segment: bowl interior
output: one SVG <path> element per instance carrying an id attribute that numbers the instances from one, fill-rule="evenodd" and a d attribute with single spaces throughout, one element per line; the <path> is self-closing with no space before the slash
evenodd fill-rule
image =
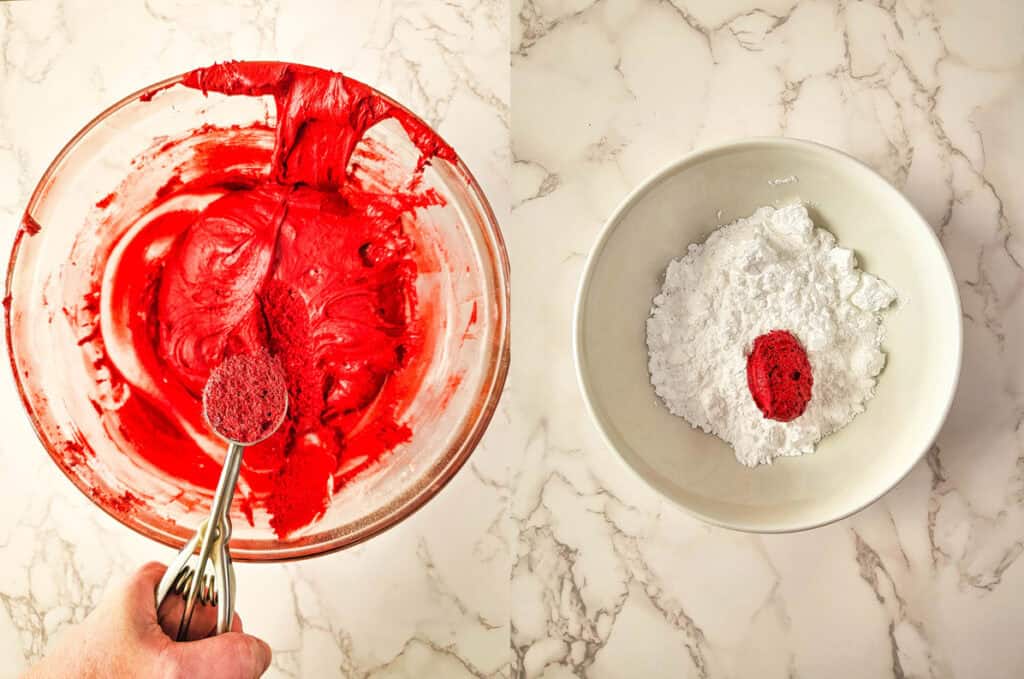
<path id="1" fill-rule="evenodd" d="M 18 237 L 8 275 L 8 341 L 16 380 L 35 427 L 54 460 L 83 492 L 119 521 L 144 534 L 176 547 L 188 539 L 209 505 L 209 490 L 181 487 L 113 443 L 91 401 L 99 399 L 88 353 L 71 318 L 97 272 L 94 264 L 132 225 L 101 220 L 103 198 L 131 174 L 140 174 L 133 162 L 171 139 L 193 139 L 192 131 L 203 126 L 259 126 L 257 144 L 273 145 L 274 107 L 270 97 L 230 97 L 173 86 L 146 102 L 132 95 L 99 116 L 63 150 L 41 181 L 26 211 L 43 227 L 38 234 Z M 264 513 L 250 526 L 235 495 L 232 552 L 236 558 L 266 560 L 308 556 L 353 544 L 401 520 L 437 492 L 464 462 L 480 438 L 500 395 L 508 364 L 507 259 L 497 224 L 480 189 L 463 163 L 435 162 L 427 166 L 422 182 L 445 198 L 445 205 L 417 211 L 414 223 L 418 268 L 417 307 L 435 321 L 426 333 L 425 349 L 410 369 L 420 375 L 418 392 L 403 405 L 401 420 L 416 423 L 412 440 L 396 448 L 387 463 L 368 471 L 339 493 L 323 517 L 283 541 L 275 537 Z M 400 126 L 386 122 L 371 129 L 376 151 L 360 160 L 413 167 L 418 154 Z M 188 163 L 191 141 L 178 147 L 179 156 L 166 162 L 149 162 L 122 199 L 146 202 Z M 89 448 L 93 455 L 77 460 L 64 453 L 70 441 Z"/>
<path id="2" fill-rule="evenodd" d="M 660 493 L 707 522 L 757 532 L 796 530 L 838 519 L 870 503 L 901 479 L 929 447 L 946 416 L 959 375 L 961 340 L 959 300 L 948 262 L 929 226 L 898 191 L 862 164 L 834 150 L 807 142 L 779 139 L 736 143 L 692 155 L 659 174 L 630 196 L 611 221 L 590 256 L 578 299 L 576 335 L 577 366 L 585 397 L 603 435 L 627 464 Z M 807 204 L 815 225 L 830 230 L 843 245 L 856 251 L 861 267 L 894 285 L 899 295 L 899 306 L 885 314 L 887 365 L 866 411 L 841 431 L 822 440 L 815 454 L 783 459 L 752 469 L 739 465 L 727 443 L 690 427 L 684 419 L 671 415 L 657 397 L 649 380 L 644 326 L 667 264 L 716 228 L 752 213 L 758 207 L 796 201 Z"/>

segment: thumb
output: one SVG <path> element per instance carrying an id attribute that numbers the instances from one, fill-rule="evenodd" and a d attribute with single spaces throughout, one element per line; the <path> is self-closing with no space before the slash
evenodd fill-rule
<path id="1" fill-rule="evenodd" d="M 157 617 L 155 594 L 157 586 L 166 569 L 165 565 L 155 562 L 151 562 L 144 565 L 131 575 L 120 592 L 120 596 L 122 608 L 121 612 L 130 622 L 138 625 L 147 626 L 156 623 Z"/>
<path id="2" fill-rule="evenodd" d="M 239 632 L 229 632 L 197 641 L 177 643 L 172 646 L 177 668 L 184 677 L 222 677 L 226 679 L 256 679 L 264 673 L 271 663 L 272 653 L 270 647 L 263 641 L 251 635 Z"/>

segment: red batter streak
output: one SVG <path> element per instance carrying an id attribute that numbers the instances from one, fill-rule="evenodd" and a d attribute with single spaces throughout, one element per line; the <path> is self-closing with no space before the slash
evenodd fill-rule
<path id="1" fill-rule="evenodd" d="M 211 372 L 231 355 L 267 352 L 279 361 L 287 382 L 288 410 L 284 424 L 269 439 L 246 450 L 241 474 L 250 490 L 241 506 L 264 508 L 277 535 L 286 536 L 322 515 L 334 491 L 411 435 L 409 428 L 395 418 L 395 402 L 404 397 L 401 375 L 419 351 L 422 332 L 415 299 L 416 266 L 402 220 L 416 208 L 441 202 L 431 191 L 375 194 L 350 180 L 349 160 L 367 129 L 388 117 L 400 123 L 421 153 L 417 174 L 431 157 L 455 158 L 453 151 L 424 124 L 362 84 L 331 72 L 286 63 L 224 63 L 187 74 L 186 86 L 233 95 L 272 95 L 278 108 L 273 150 L 267 152 L 267 127 L 197 130 L 196 135 L 222 135 L 224 143 L 201 145 L 203 176 L 176 178 L 160 190 L 149 214 L 138 216 L 143 227 L 124 245 L 106 288 L 115 308 L 104 320 L 104 337 L 85 336 L 113 377 L 133 385 L 130 396 L 110 414 L 106 429 L 113 440 L 173 478 L 204 488 L 213 488 L 220 467 L 181 425 L 205 431 L 198 399 Z M 202 209 L 174 208 L 176 198 L 218 195 Z M 120 350 L 132 355 L 130 368 L 113 358 Z"/>
<path id="2" fill-rule="evenodd" d="M 747 361 L 747 375 L 750 392 L 756 404 L 766 418 L 784 422 L 789 422 L 802 415 L 811 397 L 813 384 L 811 367 L 804 349 L 792 334 L 783 330 L 775 330 L 757 337 Z"/>
<path id="3" fill-rule="evenodd" d="M 284 378 L 276 361 L 264 353 L 250 355 L 240 354 L 229 357 L 212 372 L 203 392 L 203 402 L 206 418 L 215 431 L 231 441 L 246 444 L 253 444 L 266 438 L 279 427 L 284 417 L 287 405 L 287 389 Z"/>

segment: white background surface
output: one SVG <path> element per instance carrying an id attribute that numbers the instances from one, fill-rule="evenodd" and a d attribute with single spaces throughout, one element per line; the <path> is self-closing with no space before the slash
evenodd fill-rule
<path id="1" fill-rule="evenodd" d="M 513 262 L 513 370 L 505 398 L 481 449 L 447 489 L 406 523 L 357 549 L 295 565 L 239 567 L 240 608 L 248 629 L 268 639 L 277 654 L 271 676 L 788 677 L 1017 677 L 1024 666 L 1024 537 L 1024 362 L 1020 351 L 1024 322 L 1024 198 L 1019 177 L 1024 143 L 1024 15 L 1018 2 L 727 2 L 543 0 L 450 5 L 439 2 L 117 2 L 32 0 L 0 4 L 0 207 L 6 251 L 33 183 L 62 144 L 101 108 L 140 86 L 188 68 L 231 57 L 289 59 L 342 70 L 382 88 L 437 125 L 477 174 L 503 222 Z M 847 150 L 896 183 L 940 233 L 960 285 L 965 317 L 965 368 L 957 403 L 933 451 L 893 493 L 852 519 L 807 534 L 759 537 L 705 527 L 658 500 L 605 451 L 583 410 L 569 358 L 571 305 L 584 255 L 615 204 L 645 176 L 694 147 L 751 134 L 803 136 Z M 113 577 L 149 558 L 168 560 L 172 552 L 137 537 L 99 512 L 53 467 L 32 434 L 8 378 L 0 381 L 5 426 L 0 461 L 0 677 L 13 676 L 49 645 L 66 623 L 81 619 Z M 508 194 L 509 121 L 513 121 L 511 198 Z M 509 115 L 509 40 L 514 114 Z"/>

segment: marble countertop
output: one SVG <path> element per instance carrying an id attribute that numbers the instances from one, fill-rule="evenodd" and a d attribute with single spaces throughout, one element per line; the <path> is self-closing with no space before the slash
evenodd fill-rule
<path id="1" fill-rule="evenodd" d="M 1024 170 L 1024 7 L 1015 2 L 637 1 L 524 0 L 516 6 L 512 40 L 512 221 L 507 229 L 514 264 L 514 378 L 503 403 L 516 422 L 514 450 L 525 451 L 514 484 L 512 515 L 517 538 L 512 577 L 512 665 L 529 677 L 1020 677 L 1024 670 L 1024 426 L 1024 194 L 1018 173 Z M 965 338 L 964 369 L 956 404 L 934 448 L 907 479 L 875 505 L 836 525 L 796 535 L 754 536 L 712 528 L 689 518 L 634 480 L 605 449 L 583 409 L 568 353 L 572 304 L 584 259 L 603 222 L 624 196 L 651 173 L 694 148 L 752 134 L 804 137 L 842 149 L 869 164 L 900 188 L 936 229 L 953 265 L 963 302 Z"/>
<path id="2" fill-rule="evenodd" d="M 404 523 L 354 550 L 294 564 L 238 566 L 240 607 L 247 629 L 267 640 L 276 653 L 269 677 L 982 677 L 1018 677 L 1024 669 L 1024 411 L 1024 194 L 1016 174 L 1024 164 L 1024 8 L 1015 2 L 903 2 L 532 0 L 329 2 L 27 0 L 0 4 L 0 208 L 5 252 L 35 181 L 64 142 L 97 112 L 124 94 L 170 74 L 229 57 L 287 59 L 343 70 L 392 94 L 439 128 L 476 173 L 502 222 L 513 264 L 513 367 L 506 393 L 483 444 L 447 489 Z M 956 404 L 935 446 L 908 478 L 876 504 L 845 521 L 806 533 L 761 537 L 711 528 L 688 517 L 622 471 L 585 414 L 570 362 L 571 308 L 584 258 L 607 214 L 643 178 L 693 148 L 747 135 L 790 135 L 825 142 L 866 161 L 899 187 L 938 231 L 957 275 L 964 308 L 965 362 Z M 0 451 L 0 677 L 15 676 L 93 606 L 110 580 L 148 559 L 167 561 L 173 552 L 136 535 L 98 511 L 55 469 L 36 440 L 8 376 L 0 384 L 7 425 Z"/>

